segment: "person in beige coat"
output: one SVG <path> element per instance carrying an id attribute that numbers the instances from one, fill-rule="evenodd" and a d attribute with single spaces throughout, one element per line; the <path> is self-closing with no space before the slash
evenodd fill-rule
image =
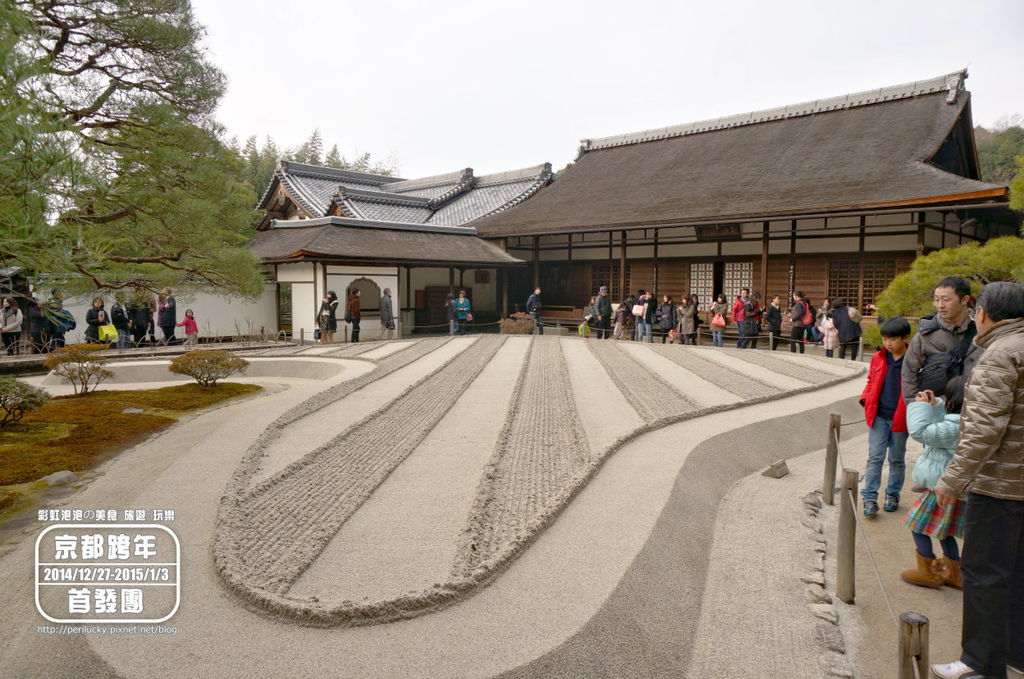
<path id="1" fill-rule="evenodd" d="M 980 294 L 975 315 L 977 335 L 974 341 L 983 350 L 968 380 L 961 420 L 960 441 L 935 490 L 938 502 L 948 504 L 954 498 L 967 498 L 962 566 L 963 592 L 962 656 L 959 661 L 931 667 L 938 678 L 1005 677 L 1007 668 L 1020 672 L 1024 667 L 1024 286 L 1009 281 L 987 284 Z"/>

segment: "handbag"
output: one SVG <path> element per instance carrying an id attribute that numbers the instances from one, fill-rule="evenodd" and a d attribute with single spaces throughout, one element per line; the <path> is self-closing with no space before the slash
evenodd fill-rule
<path id="1" fill-rule="evenodd" d="M 319 327 L 314 329 L 314 339 L 316 340 L 320 340 L 321 338 L 321 331 Z"/>
<path id="2" fill-rule="evenodd" d="M 118 339 L 118 332 L 116 328 L 112 323 L 99 326 L 98 331 L 98 336 L 101 341 L 113 339 Z"/>
<path id="3" fill-rule="evenodd" d="M 474 320 L 471 312 L 467 312 L 466 316 L 466 320 L 470 322 L 471 322 Z"/>
<path id="4" fill-rule="evenodd" d="M 711 325 L 717 327 L 725 328 L 727 324 L 726 323 L 722 314 L 716 313 L 711 321 Z"/>
<path id="5" fill-rule="evenodd" d="M 633 306 L 632 311 L 632 316 L 645 316 L 645 309 L 646 305 L 639 303 Z"/>
<path id="6" fill-rule="evenodd" d="M 963 374 L 964 368 L 964 361 L 976 334 L 976 327 L 972 324 L 964 335 L 964 339 L 951 351 L 937 353 L 927 356 L 924 363 L 917 373 L 917 386 L 919 391 L 931 390 L 936 394 L 943 394 L 947 384 L 952 378 Z"/>

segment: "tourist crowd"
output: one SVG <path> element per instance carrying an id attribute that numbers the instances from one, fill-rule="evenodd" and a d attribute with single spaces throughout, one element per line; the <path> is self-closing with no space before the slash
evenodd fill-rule
<path id="1" fill-rule="evenodd" d="M 863 514 L 870 518 L 878 516 L 883 464 L 888 461 L 888 476 L 882 509 L 891 513 L 899 510 L 905 478 L 905 454 L 908 437 L 925 446 L 912 471 L 912 489 L 920 494 L 903 518 L 915 545 L 915 565 L 900 574 L 905 583 L 930 588 L 950 587 L 963 590 L 962 654 L 960 660 L 930 667 L 933 675 L 942 679 L 1005 678 L 1008 670 L 1024 671 L 1024 286 L 1010 282 L 988 283 L 974 302 L 968 281 L 950 276 L 938 282 L 933 291 L 934 314 L 922 318 L 912 338 L 910 324 L 903 318 L 889 318 L 881 327 L 883 347 L 872 357 L 861 401 L 869 430 L 867 463 L 861 492 Z M 937 557 L 931 540 L 937 540 L 943 556 Z"/>

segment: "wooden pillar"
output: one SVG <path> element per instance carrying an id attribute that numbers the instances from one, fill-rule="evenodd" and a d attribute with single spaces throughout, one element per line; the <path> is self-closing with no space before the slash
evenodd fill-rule
<path id="1" fill-rule="evenodd" d="M 454 267 L 449 266 L 449 292 L 454 295 Z"/>
<path id="2" fill-rule="evenodd" d="M 464 288 L 464 275 L 465 269 L 461 267 L 459 269 L 459 285 L 460 289 Z"/>
<path id="3" fill-rule="evenodd" d="M 540 286 L 539 261 L 539 237 L 534 235 L 533 240 L 533 288 L 535 289 Z"/>
<path id="4" fill-rule="evenodd" d="M 917 233 L 916 256 L 921 258 L 924 254 L 925 246 L 925 212 L 922 211 L 917 213 Z"/>
<path id="5" fill-rule="evenodd" d="M 412 294 L 411 281 L 411 266 L 406 266 L 405 289 L 406 304 L 407 310 L 410 310 L 414 318 L 415 310 L 415 301 Z M 402 326 L 399 326 L 398 333 L 397 332 L 399 339 L 402 335 Z M 412 324 L 415 325 L 415 319 L 413 318 Z M 402 306 L 400 301 L 399 305 L 400 311 Z"/>
<path id="6" fill-rule="evenodd" d="M 625 230 L 620 231 L 620 287 L 622 299 L 626 299 L 628 295 L 626 288 L 627 283 L 626 278 L 626 252 L 627 234 Z"/>
<path id="7" fill-rule="evenodd" d="M 653 246 L 654 261 L 653 266 L 653 288 L 655 292 L 659 292 L 659 284 L 658 280 L 659 274 L 659 262 L 658 229 L 654 229 Z"/>
<path id="8" fill-rule="evenodd" d="M 508 289 L 509 285 L 508 280 L 508 270 L 504 269 L 499 269 L 498 272 L 501 293 L 501 302 L 502 318 L 508 317 Z"/>
<path id="9" fill-rule="evenodd" d="M 864 269 L 865 251 L 866 229 L 866 215 L 861 215 L 859 219 L 859 233 L 858 240 L 859 244 L 858 249 L 859 254 L 858 275 L 858 289 L 857 308 L 863 311 L 864 283 Z"/>
<path id="10" fill-rule="evenodd" d="M 797 219 L 792 219 L 790 231 L 789 274 L 788 296 L 791 300 L 797 286 L 796 277 L 796 243 L 797 223 Z"/>
<path id="11" fill-rule="evenodd" d="M 761 265 L 761 278 L 760 276 L 761 291 L 767 304 L 770 300 L 771 296 L 768 291 L 768 269 L 769 247 L 769 221 L 763 221 L 762 226 L 762 242 Z"/>
<path id="12" fill-rule="evenodd" d="M 572 261 L 572 248 L 573 234 L 569 232 L 568 237 L 567 259 L 568 263 Z"/>

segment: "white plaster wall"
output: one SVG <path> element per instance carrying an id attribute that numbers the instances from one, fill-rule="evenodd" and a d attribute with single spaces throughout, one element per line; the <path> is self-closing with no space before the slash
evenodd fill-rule
<path id="1" fill-rule="evenodd" d="M 276 285 L 268 284 L 260 297 L 254 300 L 222 297 L 194 289 L 181 289 L 174 291 L 178 321 L 183 320 L 186 309 L 192 309 L 200 330 L 200 336 L 230 336 L 242 333 L 265 331 L 276 335 L 277 325 Z M 68 334 L 69 341 L 84 341 L 85 316 L 93 298 L 99 296 L 104 298 L 105 308 L 109 309 L 114 299 L 113 294 L 89 294 L 65 300 L 65 308 L 71 312 L 77 324 L 76 330 Z M 184 338 L 184 328 L 178 328 L 175 333 L 179 338 Z M 162 333 L 157 329 L 156 336 L 162 338 Z M 49 298 L 47 293 L 42 299 Z"/>
<path id="2" fill-rule="evenodd" d="M 760 240 L 756 241 L 753 240 L 745 242 L 724 242 L 722 245 L 722 256 L 747 255 L 759 255 L 762 251 L 762 244 Z"/>
<path id="3" fill-rule="evenodd" d="M 348 289 L 353 282 L 359 279 L 368 279 L 378 286 L 381 295 L 386 287 L 391 289 L 394 307 L 396 307 L 399 293 L 398 267 L 380 267 L 360 266 L 342 267 L 327 265 L 327 290 L 334 290 L 339 298 L 340 302 L 337 314 L 339 319 L 339 332 L 335 338 L 338 342 L 345 336 L 342 328 Z M 377 337 L 381 328 L 378 309 L 379 297 L 375 299 L 368 298 L 368 292 L 364 291 L 360 307 L 366 310 L 361 314 L 360 330 L 362 339 L 372 339 Z"/>

